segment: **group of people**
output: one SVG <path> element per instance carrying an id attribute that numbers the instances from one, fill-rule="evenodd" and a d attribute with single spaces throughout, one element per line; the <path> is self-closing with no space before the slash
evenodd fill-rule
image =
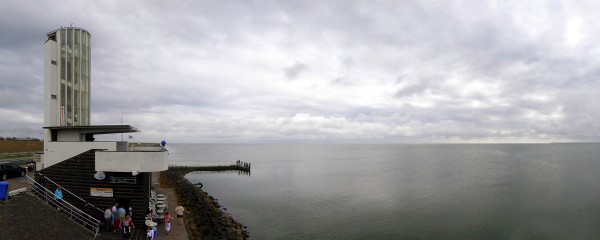
<path id="1" fill-rule="evenodd" d="M 165 226 L 165 230 L 167 235 L 168 235 L 171 229 L 171 221 L 175 219 L 173 218 L 168 210 L 164 210 L 166 211 L 163 211 L 162 222 Z M 177 216 L 178 220 L 178 224 L 181 225 L 183 224 L 183 215 L 185 211 L 185 208 L 179 204 L 178 205 L 175 209 L 175 212 Z M 156 236 L 156 228 L 154 227 L 150 227 L 149 225 L 147 232 L 148 239 L 154 239 Z M 147 217 L 151 219 L 155 222 L 156 222 L 160 223 L 159 219 L 157 214 L 156 214 L 150 209 L 148 215 L 147 213 Z"/>
<path id="2" fill-rule="evenodd" d="M 131 206 L 126 210 L 123 206 L 119 206 L 116 202 L 112 207 L 106 208 L 104 214 L 106 231 L 110 231 L 112 226 L 113 233 L 122 232 L 124 236 L 131 236 L 132 230 L 135 226 L 132 219 L 133 210 Z M 166 234 L 169 234 L 171 227 L 171 221 L 175 219 L 170 214 L 166 209 L 163 213 L 162 222 L 165 226 Z M 62 186 L 57 185 L 54 193 L 54 197 L 57 202 L 57 210 L 61 210 L 60 206 L 63 198 Z M 177 216 L 179 226 L 183 224 L 183 220 L 185 209 L 179 202 L 178 205 L 174 210 Z M 148 239 L 155 239 L 157 230 L 155 226 L 149 226 L 147 231 Z M 85 213 L 91 216 L 93 211 L 89 203 L 85 202 L 83 209 Z M 151 218 L 155 223 L 159 219 L 157 215 L 151 210 L 150 210 L 147 216 Z M 42 185 L 44 184 L 44 176 L 38 173 L 38 183 Z"/>
<path id="3" fill-rule="evenodd" d="M 110 231 L 112 225 L 113 233 L 122 232 L 124 236 L 131 236 L 132 230 L 135 226 L 132 220 L 132 208 L 130 207 L 126 210 L 116 202 L 111 208 L 107 208 L 104 214 L 106 231 Z M 169 234 L 171 227 L 171 221 L 175 219 L 170 215 L 169 211 L 164 211 L 162 221 L 165 226 L 166 233 Z M 180 203 L 175 209 L 178 219 L 179 225 L 183 224 L 183 216 L 185 209 Z M 147 233 L 148 239 L 155 239 L 156 235 L 156 227 L 152 226 L 148 226 Z M 148 217 L 153 219 L 157 219 L 155 214 L 151 211 L 148 213 Z"/>
<path id="4" fill-rule="evenodd" d="M 248 163 L 238 160 L 236 161 L 236 165 L 242 167 L 246 168 L 250 168 L 251 167 L 251 163 Z"/>
<path id="5" fill-rule="evenodd" d="M 121 206 L 120 208 L 117 202 L 111 208 L 107 208 L 104 213 L 106 231 L 110 231 L 111 225 L 114 233 L 121 232 L 126 236 L 131 236 L 132 228 L 136 228 L 131 218 L 133 213 L 131 206 L 126 210 Z M 54 193 L 56 201 L 61 202 L 63 198 L 62 186 L 58 185 Z M 87 215 L 92 215 L 91 207 L 87 201 L 84 205 L 83 210 Z M 60 212 L 60 203 L 57 207 Z"/>
<path id="6" fill-rule="evenodd" d="M 131 206 L 126 210 L 123 206 L 119 206 L 116 202 L 112 207 L 106 208 L 104 214 L 106 231 L 110 231 L 112 225 L 113 233 L 122 232 L 124 236 L 131 236 L 132 230 L 135 226 L 132 220 L 133 211 Z M 163 213 L 162 223 L 165 225 L 166 234 L 168 235 L 171 229 L 171 221 L 175 219 L 170 214 L 166 209 Z M 175 210 L 174 210 L 177 216 L 179 225 L 183 225 L 183 219 L 185 208 L 179 203 Z M 156 235 L 156 226 L 148 226 L 147 233 L 148 239 L 155 239 Z M 55 191 L 55 199 L 60 202 L 63 199 L 62 186 L 58 185 Z M 158 217 L 151 209 L 147 216 L 157 223 Z M 86 201 L 84 208 L 84 212 L 88 214 L 92 211 L 89 205 Z M 60 206 L 58 206 L 58 210 L 60 210 Z"/>
<path id="7" fill-rule="evenodd" d="M 163 214 L 163 222 L 165 226 L 166 234 L 168 235 L 171 229 L 171 222 L 173 219 L 168 211 L 164 211 Z M 148 226 L 147 231 L 147 239 L 150 240 L 155 239 L 157 230 L 156 226 Z M 153 216 L 152 220 L 153 219 L 156 219 L 156 215 L 151 212 L 149 212 L 148 216 Z"/>
<path id="8" fill-rule="evenodd" d="M 121 232 L 126 236 L 131 235 L 132 228 L 136 228 L 131 218 L 133 213 L 131 206 L 126 210 L 116 202 L 112 207 L 105 210 L 104 216 L 105 220 L 105 227 L 107 231 L 111 231 L 110 230 L 111 225 L 114 233 Z"/>

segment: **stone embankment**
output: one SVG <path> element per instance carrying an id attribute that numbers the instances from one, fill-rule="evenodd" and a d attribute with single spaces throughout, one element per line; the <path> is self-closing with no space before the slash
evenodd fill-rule
<path id="1" fill-rule="evenodd" d="M 236 164 L 231 166 L 203 167 L 192 167 L 170 166 L 168 171 L 161 172 L 160 180 L 161 186 L 173 188 L 178 198 L 186 209 L 187 213 L 185 216 L 186 220 L 186 226 L 190 239 L 225 239 L 240 240 L 248 238 L 249 234 L 240 223 L 234 220 L 231 214 L 221 211 L 221 207 L 217 200 L 184 178 L 184 175 L 189 172 L 196 171 L 249 171 L 249 168 L 243 168 Z"/>

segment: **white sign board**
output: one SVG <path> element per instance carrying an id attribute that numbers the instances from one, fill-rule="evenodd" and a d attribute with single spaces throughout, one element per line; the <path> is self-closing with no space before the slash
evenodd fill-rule
<path id="1" fill-rule="evenodd" d="M 113 197 L 113 189 L 111 188 L 90 188 L 90 196 L 101 197 Z"/>

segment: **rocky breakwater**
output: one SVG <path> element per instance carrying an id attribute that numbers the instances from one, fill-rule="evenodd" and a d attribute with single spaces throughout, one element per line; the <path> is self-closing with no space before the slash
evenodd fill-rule
<path id="1" fill-rule="evenodd" d="M 186 173 L 194 171 L 211 171 L 202 167 L 178 167 L 171 166 L 167 171 L 161 172 L 161 186 L 173 188 L 179 200 L 187 210 L 185 217 L 186 221 L 186 226 L 190 239 L 222 239 L 241 240 L 249 237 L 249 232 L 228 213 L 222 211 L 220 205 L 217 200 L 201 189 L 189 182 L 184 176 Z"/>

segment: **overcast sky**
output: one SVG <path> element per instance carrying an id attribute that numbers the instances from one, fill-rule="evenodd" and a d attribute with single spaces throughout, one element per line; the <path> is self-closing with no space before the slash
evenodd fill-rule
<path id="1" fill-rule="evenodd" d="M 47 33 L 63 26 L 73 25 L 88 30 L 92 37 L 92 125 L 119 124 L 121 120 L 142 130 L 133 134 L 134 141 L 211 143 L 314 142 L 400 143 L 423 142 L 519 142 L 600 141 L 600 23 L 600 4 L 596 1 L 222 1 L 0 1 L 0 136 L 23 136 L 42 137 L 43 113 L 43 46 Z"/>

